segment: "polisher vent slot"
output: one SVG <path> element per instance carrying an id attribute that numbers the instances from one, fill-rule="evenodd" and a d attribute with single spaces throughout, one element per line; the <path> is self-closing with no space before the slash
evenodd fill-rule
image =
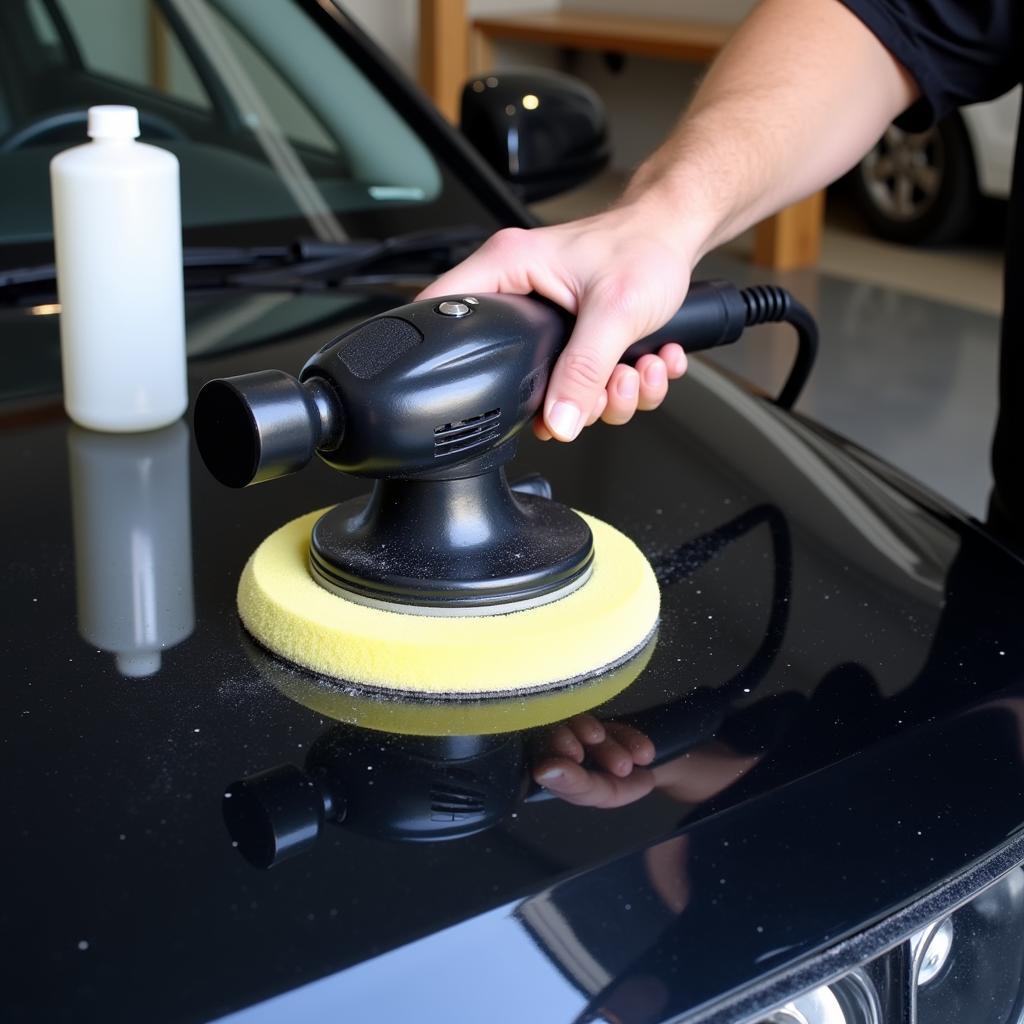
<path id="1" fill-rule="evenodd" d="M 439 780 L 432 785 L 430 793 L 430 804 L 433 820 L 457 820 L 482 814 L 485 809 L 485 799 L 483 794 L 477 790 L 455 780 Z"/>
<path id="2" fill-rule="evenodd" d="M 500 435 L 500 409 L 495 409 L 475 416 L 441 425 L 434 428 L 434 440 L 435 458 L 465 452 L 492 441 Z"/>

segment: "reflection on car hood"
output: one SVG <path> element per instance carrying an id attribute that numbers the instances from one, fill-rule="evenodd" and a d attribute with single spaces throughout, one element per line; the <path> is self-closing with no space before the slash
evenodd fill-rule
<path id="1" fill-rule="evenodd" d="M 542 798 L 529 773 L 555 722 L 589 701 L 535 715 L 523 700 L 477 707 L 453 716 L 343 693 L 271 660 L 248 641 L 235 616 L 234 591 L 244 561 L 262 538 L 288 519 L 366 489 L 322 466 L 241 493 L 220 488 L 202 468 L 183 424 L 149 435 L 108 438 L 69 428 L 56 406 L 0 418 L 0 461 L 11 492 L 1 514 L 8 577 L 2 638 L 16 886 L 0 914 L 18 937 L 9 1001 L 14 1018 L 205 1021 L 287 993 L 265 1019 L 299 1019 L 308 999 L 343 1000 L 355 1018 L 398 1019 L 406 1011 L 470 1022 L 522 1004 L 534 1020 L 570 1020 L 599 1005 L 627 1020 L 672 1019 L 819 949 L 912 899 L 1001 842 L 1022 824 L 1022 566 L 982 534 L 870 458 L 697 365 L 661 409 L 623 428 L 596 427 L 571 446 L 525 442 L 511 474 L 544 473 L 560 500 L 610 522 L 640 544 L 662 581 L 662 617 L 656 643 L 634 682 L 592 691 L 594 716 L 644 729 L 662 754 L 658 788 L 644 798 L 607 811 Z M 343 821 L 320 820 L 297 855 L 266 871 L 252 865 L 223 821 L 224 792 L 270 768 L 282 779 L 314 776 L 346 802 Z M 192 387 L 211 377 L 274 366 L 296 373 L 309 354 L 357 318 L 401 301 L 399 296 L 348 297 L 356 313 L 302 295 L 251 317 L 262 344 L 192 362 Z M 239 330 L 252 312 L 237 296 L 218 311 L 221 324 Z M 457 978 L 443 965 L 467 956 Z"/>

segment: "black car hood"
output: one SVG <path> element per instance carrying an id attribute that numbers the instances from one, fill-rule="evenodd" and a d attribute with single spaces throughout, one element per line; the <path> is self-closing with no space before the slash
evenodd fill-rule
<path id="1" fill-rule="evenodd" d="M 560 500 L 608 521 L 632 537 L 653 562 L 663 589 L 658 641 L 638 679 L 591 713 L 634 722 L 674 756 L 668 784 L 618 810 L 596 810 L 530 795 L 529 765 L 546 728 L 522 731 L 527 701 L 492 706 L 460 720 L 485 739 L 422 738 L 402 704 L 347 702 L 332 721 L 308 694 L 324 686 L 266 656 L 248 640 L 235 615 L 235 589 L 243 563 L 261 539 L 288 519 L 366 490 L 318 464 L 291 478 L 237 493 L 218 486 L 201 466 L 184 423 L 149 436 L 105 437 L 71 429 L 58 408 L 23 404 L 0 422 L 0 467 L 7 482 L 1 534 L 7 572 L 2 640 L 9 798 L 15 834 L 8 855 L 11 888 L 0 917 L 13 942 L 8 988 L 12 1019 L 206 1021 L 281 996 L 250 1019 L 319 1019 L 326 1004 L 354 1019 L 492 1019 L 577 1020 L 598 1006 L 631 1023 L 680 1017 L 830 945 L 916 898 L 1002 844 L 1024 823 L 1023 565 L 968 522 L 870 457 L 698 364 L 661 409 L 623 428 L 594 427 L 572 446 L 525 441 L 509 475 L 543 472 Z M 357 815 L 324 827 L 308 851 L 267 871 L 250 865 L 223 824 L 224 794 L 235 780 L 276 765 L 341 758 Z M 481 785 L 501 779 L 503 804 L 467 834 L 438 843 L 396 839 L 394 803 L 442 761 L 463 763 L 483 752 Z M 310 353 L 353 321 L 302 296 L 289 299 L 285 340 L 238 338 L 236 351 L 194 360 L 192 387 L 211 377 L 274 366 L 296 373 Z M 371 293 L 353 300 L 361 318 L 402 298 Z M 463 733 L 458 718 L 427 731 Z"/>

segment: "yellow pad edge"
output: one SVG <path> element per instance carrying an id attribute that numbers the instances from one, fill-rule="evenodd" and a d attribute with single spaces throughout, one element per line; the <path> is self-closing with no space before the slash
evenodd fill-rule
<path id="1" fill-rule="evenodd" d="M 376 691 L 334 685 L 299 669 L 279 669 L 268 677 L 274 686 L 288 698 L 330 719 L 381 732 L 421 737 L 474 736 L 518 732 L 558 722 L 588 711 L 610 700 L 631 685 L 645 669 L 656 646 L 656 630 L 640 650 L 610 670 L 577 683 L 545 688 L 533 693 L 519 692 L 505 696 L 489 694 L 481 697 L 452 700 L 423 699 L 420 695 L 381 694 Z M 264 662 L 273 656 L 260 651 Z"/>
<path id="2" fill-rule="evenodd" d="M 635 544 L 612 526 L 585 514 L 595 546 L 593 575 L 581 588 L 550 604 L 506 614 L 456 617 L 424 616 L 369 608 L 330 593 L 315 583 L 307 567 L 309 537 L 313 526 L 326 508 L 292 520 L 266 538 L 249 559 L 240 578 L 237 599 L 242 624 L 259 643 L 281 657 L 323 675 L 394 692 L 467 697 L 526 692 L 582 679 L 608 668 L 642 647 L 657 623 L 661 595 L 652 568 Z"/>

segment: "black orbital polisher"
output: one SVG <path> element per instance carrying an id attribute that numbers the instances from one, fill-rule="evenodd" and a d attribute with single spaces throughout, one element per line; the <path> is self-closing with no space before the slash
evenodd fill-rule
<path id="1" fill-rule="evenodd" d="M 427 615 L 481 615 L 521 609 L 557 600 L 583 584 L 591 571 L 593 552 L 590 526 L 575 512 L 540 493 L 512 492 L 503 468 L 515 453 L 518 435 L 540 410 L 552 367 L 571 335 L 574 319 L 559 307 L 533 296 L 491 294 L 416 301 L 370 319 L 328 343 L 307 361 L 298 378 L 276 369 L 210 381 L 200 391 L 195 404 L 195 435 L 204 463 L 219 481 L 234 488 L 270 480 L 301 469 L 315 454 L 342 472 L 376 480 L 371 496 L 339 504 L 318 519 L 310 539 L 309 568 L 319 586 L 357 603 Z M 796 327 L 801 344 L 796 363 L 778 403 L 791 405 L 810 369 L 815 341 L 814 323 L 807 311 L 780 287 L 760 286 L 741 290 L 724 281 L 694 283 L 681 309 L 662 329 L 630 347 L 622 358 L 628 364 L 674 340 L 691 352 L 731 343 L 751 324 L 785 320 Z"/>

